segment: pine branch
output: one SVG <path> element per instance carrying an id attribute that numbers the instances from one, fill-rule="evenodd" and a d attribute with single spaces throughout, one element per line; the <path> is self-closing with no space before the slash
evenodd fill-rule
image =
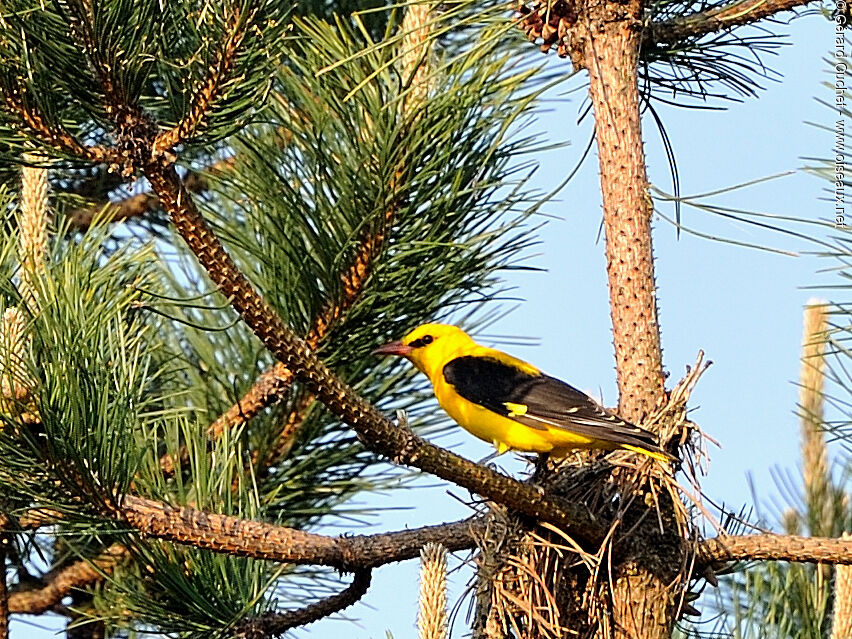
<path id="1" fill-rule="evenodd" d="M 94 31 L 94 26 L 96 19 L 94 7 L 91 0 L 79 0 L 66 4 L 69 11 L 69 24 L 72 33 L 79 45 L 86 54 L 104 93 L 107 104 L 107 112 L 117 118 L 121 112 L 126 112 L 128 107 L 114 80 L 110 63 L 106 60 L 95 38 Z"/>
<path id="2" fill-rule="evenodd" d="M 847 565 L 852 564 L 852 538 L 805 537 L 789 535 L 766 534 L 737 536 L 722 536 L 705 540 L 699 544 L 698 553 L 699 561 L 703 564 L 734 561 L 785 561 L 811 563 L 823 563 Z"/>
<path id="3" fill-rule="evenodd" d="M 651 47 L 678 43 L 688 39 L 695 39 L 713 33 L 730 30 L 736 27 L 746 25 L 810 3 L 815 0 L 744 0 L 733 2 L 724 6 L 697 13 L 689 16 L 647 25 L 643 34 L 642 47 Z"/>
<path id="4" fill-rule="evenodd" d="M 396 212 L 393 207 L 389 207 L 385 213 L 384 225 L 379 231 L 366 233 L 350 266 L 341 274 L 342 296 L 338 302 L 329 302 L 315 318 L 305 339 L 305 343 L 310 350 L 316 350 L 334 324 L 357 300 L 363 290 L 369 275 L 373 261 L 382 249 L 385 239 L 385 229 L 390 227 Z M 267 407 L 277 402 L 285 395 L 293 380 L 293 374 L 282 362 L 278 362 L 260 375 L 257 381 L 241 399 L 212 423 L 208 431 L 210 437 L 218 437 L 225 428 L 235 428 L 248 421 Z"/>
<path id="5" fill-rule="evenodd" d="M 251 388 L 233 405 L 213 422 L 208 429 L 208 436 L 214 439 L 220 436 L 224 430 L 237 427 L 247 422 L 266 408 L 279 400 L 286 393 L 292 382 L 294 377 L 291 371 L 282 362 L 277 362 L 261 374 Z M 317 346 L 309 336 L 306 340 L 307 347 L 313 350 Z"/>
<path id="6" fill-rule="evenodd" d="M 8 109 L 16 113 L 26 128 L 37 137 L 48 143 L 65 154 L 95 163 L 112 165 L 118 163 L 118 155 L 115 150 L 99 146 L 85 146 L 78 141 L 58 123 L 48 124 L 42 115 L 24 102 L 23 91 L 19 86 L 9 87 L 2 87 L 3 99 Z"/>
<path id="7" fill-rule="evenodd" d="M 315 603 L 296 610 L 281 612 L 269 612 L 258 617 L 245 619 L 239 622 L 233 629 L 233 636 L 239 639 L 261 639 L 280 635 L 292 628 L 301 627 L 345 609 L 358 601 L 366 594 L 371 582 L 371 569 L 359 569 L 354 572 L 353 581 L 346 589 L 339 593 Z"/>
<path id="8" fill-rule="evenodd" d="M 522 483 L 432 445 L 408 430 L 397 427 L 324 366 L 301 339 L 290 330 L 247 280 L 199 212 L 173 167 L 150 164 L 145 169 L 145 174 L 176 228 L 213 281 L 264 345 L 337 416 L 354 428 L 360 440 L 370 449 L 400 464 L 414 467 L 447 480 L 531 517 L 553 523 L 580 542 L 596 542 L 603 538 L 603 531 L 584 506 L 545 495 L 532 485 Z"/>
<path id="9" fill-rule="evenodd" d="M 9 612 L 21 614 L 41 614 L 60 604 L 63 598 L 75 590 L 86 587 L 101 580 L 104 572 L 108 572 L 122 559 L 127 555 L 127 550 L 121 544 L 113 544 L 97 557 L 89 560 L 80 560 L 47 576 L 47 582 L 43 587 L 33 590 L 16 589 L 11 592 L 9 598 Z"/>
<path id="10" fill-rule="evenodd" d="M 339 301 L 329 300 L 325 307 L 314 320 L 305 340 L 310 350 L 315 350 L 325 337 L 333 324 L 356 302 L 363 290 L 370 273 L 373 261 L 381 251 L 385 243 L 385 230 L 390 229 L 398 208 L 390 205 L 385 212 L 383 224 L 378 231 L 368 230 L 364 233 L 354 258 L 346 270 L 340 276 L 343 294 Z M 408 6 L 400 30 L 404 35 L 401 43 L 402 55 L 401 63 L 402 77 L 411 81 L 412 91 L 400 105 L 401 112 L 415 111 L 423 102 L 428 92 L 428 66 L 422 62 L 428 56 L 432 42 L 429 36 L 429 14 L 432 8 L 426 4 Z M 262 374 L 256 383 L 240 400 L 213 423 L 207 433 L 212 436 L 218 436 L 224 428 L 237 427 L 282 398 L 292 382 L 292 373 L 279 361 Z M 273 453 L 278 458 L 280 449 L 288 445 L 287 437 L 293 434 L 295 421 L 292 414 Z M 404 166 L 399 166 L 390 181 L 389 190 L 395 193 L 399 179 L 403 176 Z M 313 398 L 309 397 L 305 409 L 309 406 Z"/>
<path id="11" fill-rule="evenodd" d="M 306 345 L 311 351 L 315 350 L 325 337 L 332 326 L 358 298 L 366 282 L 372 261 L 381 249 L 384 242 L 384 232 L 367 233 L 360 245 L 359 250 L 352 264 L 341 276 L 343 292 L 342 299 L 336 303 L 329 303 L 314 320 L 305 340 Z M 280 400 L 288 390 L 293 380 L 293 374 L 283 363 L 278 362 L 260 375 L 257 381 L 241 399 L 213 422 L 208 430 L 208 435 L 213 438 L 218 437 L 224 429 L 238 427 L 252 418 L 264 409 Z M 384 224 L 389 225 L 393 217 L 393 211 L 389 208 Z"/>
<path id="12" fill-rule="evenodd" d="M 128 219 L 141 216 L 157 209 L 160 200 L 155 196 L 149 193 L 143 192 L 131 196 L 119 202 L 82 207 L 73 209 L 66 214 L 71 227 L 81 230 L 89 229 L 95 217 L 106 206 L 107 211 L 105 217 L 111 222 L 117 222 Z"/>
<path id="13" fill-rule="evenodd" d="M 250 12 L 249 18 L 242 20 L 239 8 L 235 8 L 225 28 L 224 39 L 217 49 L 216 60 L 209 67 L 207 76 L 192 99 L 190 108 L 182 120 L 173 128 L 157 135 L 152 147 L 152 157 L 157 157 L 189 139 L 202 124 L 212 103 L 216 100 L 234 65 L 240 45 L 245 35 L 246 26 L 251 22 L 251 15 L 256 9 Z"/>
<path id="14" fill-rule="evenodd" d="M 332 537 L 268 523 L 241 519 L 237 517 L 204 512 L 190 507 L 174 507 L 158 501 L 129 495 L 124 497 L 119 509 L 115 514 L 146 537 L 157 538 L 232 555 L 304 565 L 325 565 L 347 571 L 372 568 L 418 556 L 423 545 L 430 542 L 439 543 L 451 551 L 471 548 L 474 544 L 474 536 L 484 525 L 481 519 L 472 518 L 452 523 L 379 534 Z"/>

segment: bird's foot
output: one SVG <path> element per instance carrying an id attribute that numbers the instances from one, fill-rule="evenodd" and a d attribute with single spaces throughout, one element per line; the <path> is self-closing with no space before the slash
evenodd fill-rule
<path id="1" fill-rule="evenodd" d="M 543 478 L 547 471 L 548 463 L 550 457 L 550 453 L 543 453 L 539 455 L 538 459 L 535 463 L 535 468 L 532 477 L 533 482 Z"/>

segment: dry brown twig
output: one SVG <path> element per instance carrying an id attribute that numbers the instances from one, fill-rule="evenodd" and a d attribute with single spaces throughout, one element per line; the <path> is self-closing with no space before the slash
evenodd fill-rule
<path id="1" fill-rule="evenodd" d="M 371 582 L 371 569 L 359 569 L 354 572 L 353 581 L 348 587 L 341 592 L 299 609 L 295 610 L 269 612 L 257 617 L 249 617 L 237 623 L 232 632 L 233 636 L 239 639 L 261 639 L 277 636 L 292 628 L 301 627 L 334 614 L 354 604 L 366 594 Z"/>
<path id="2" fill-rule="evenodd" d="M 808 5 L 815 0 L 738 0 L 723 6 L 700 12 L 693 15 L 664 22 L 650 23 L 643 33 L 642 47 L 646 47 L 676 43 L 688 39 L 699 38 L 705 35 L 730 30 L 737 27 L 753 23 L 774 15 Z"/>

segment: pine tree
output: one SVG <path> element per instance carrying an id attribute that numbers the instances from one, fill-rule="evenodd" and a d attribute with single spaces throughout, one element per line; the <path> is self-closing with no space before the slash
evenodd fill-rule
<path id="1" fill-rule="evenodd" d="M 526 156 L 539 142 L 522 131 L 542 89 L 518 30 L 588 73 L 599 161 L 621 415 L 658 433 L 664 445 L 691 462 L 698 430 L 686 417 L 688 396 L 704 369 L 701 359 L 671 391 L 664 388 L 655 289 L 649 198 L 640 115 L 651 91 L 678 89 L 702 96 L 714 85 L 749 92 L 751 78 L 729 60 L 711 55 L 718 42 L 753 48 L 735 29 L 806 3 L 792 0 L 670 4 L 553 2 L 522 6 L 516 19 L 502 6 L 418 3 L 397 7 L 305 2 L 294 11 L 277 1 L 11 0 L 0 13 L 0 140 L 5 218 L 0 226 L 2 423 L 0 427 L 0 554 L 8 574 L 0 593 L 0 639 L 9 614 L 57 612 L 69 618 L 69 634 L 92 637 L 138 633 L 254 637 L 278 635 L 344 609 L 365 595 L 375 568 L 419 556 L 422 548 L 478 549 L 476 637 L 668 637 L 699 586 L 734 561 L 756 559 L 849 564 L 852 552 L 847 538 L 760 534 L 701 536 L 698 513 L 662 467 L 623 454 L 582 456 L 558 467 L 540 462 L 532 482 L 519 481 L 430 444 L 420 436 L 440 425 L 426 408 L 424 389 L 408 369 L 369 357 L 371 348 L 428 317 L 475 325 L 488 320 L 479 302 L 498 296 L 501 269 L 515 268 L 534 239 L 530 217 L 545 199 L 529 191 Z M 310 529 L 351 515 L 353 494 L 397 485 L 408 467 L 466 488 L 485 501 L 469 520 L 379 534 L 330 537 Z"/>

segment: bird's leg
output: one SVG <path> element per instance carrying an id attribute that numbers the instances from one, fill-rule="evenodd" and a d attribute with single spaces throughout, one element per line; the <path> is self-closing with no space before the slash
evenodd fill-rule
<path id="1" fill-rule="evenodd" d="M 543 478 L 547 470 L 547 465 L 550 457 L 550 453 L 541 453 L 538 457 L 538 459 L 535 464 L 535 469 L 531 478 L 533 482 L 535 482 Z"/>

